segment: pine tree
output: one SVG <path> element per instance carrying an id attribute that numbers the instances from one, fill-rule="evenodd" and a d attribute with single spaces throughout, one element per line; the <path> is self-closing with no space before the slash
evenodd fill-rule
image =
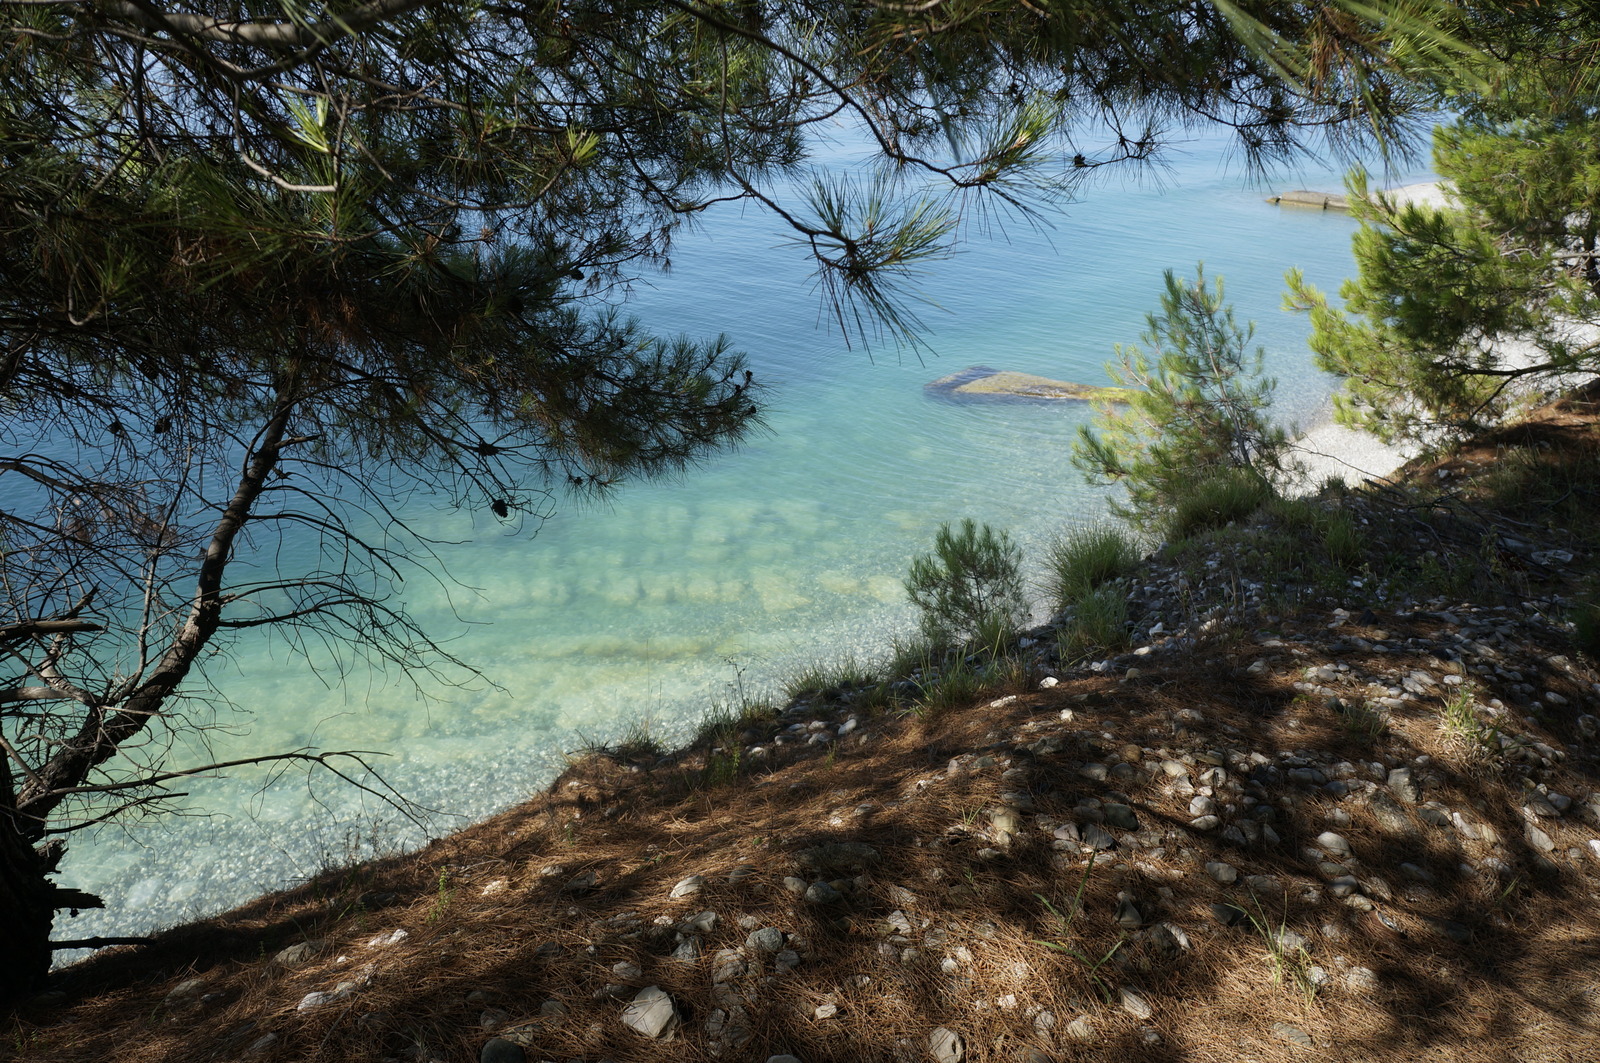
<path id="1" fill-rule="evenodd" d="M 1451 196 L 1444 206 L 1406 204 L 1370 190 L 1364 173 L 1353 174 L 1349 183 L 1353 211 L 1363 224 L 1353 240 L 1359 275 L 1342 285 L 1342 311 L 1295 273 L 1289 274 L 1290 306 L 1310 313 L 1319 366 L 1346 378 L 1337 404 L 1341 418 L 1386 438 L 1428 439 L 1476 430 L 1498 420 L 1518 398 L 1551 389 L 1600 367 L 1600 77 L 1593 55 L 1600 39 L 1600 20 L 1589 5 L 1551 5 L 1492 11 L 1477 26 L 1487 57 L 1471 91 L 1454 99 L 1460 117 L 1434 132 L 1434 166 Z"/>
<path id="2" fill-rule="evenodd" d="M 1116 347 L 1117 361 L 1106 368 L 1115 382 L 1128 390 L 1126 403 L 1102 404 L 1097 429 L 1082 425 L 1072 459 L 1092 482 L 1118 482 L 1126 488 L 1126 501 L 1112 501 L 1113 511 L 1144 529 L 1159 528 L 1202 481 L 1234 471 L 1263 484 L 1287 468 L 1287 435 L 1267 418 L 1275 381 L 1261 376 L 1263 349 L 1250 350 L 1255 324 L 1239 325 L 1226 301 L 1223 281 L 1208 282 L 1201 264 L 1192 282 L 1166 271 L 1160 312 L 1147 315 L 1146 350 L 1132 345 Z"/>

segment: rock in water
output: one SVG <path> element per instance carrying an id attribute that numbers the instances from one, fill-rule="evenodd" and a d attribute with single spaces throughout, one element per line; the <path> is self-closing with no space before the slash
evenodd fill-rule
<path id="1" fill-rule="evenodd" d="M 946 376 L 925 385 L 925 393 L 932 397 L 955 402 L 1031 402 L 1092 401 L 1127 402 L 1128 390 L 1119 387 L 1087 385 L 1051 379 L 1021 372 L 997 370 L 980 364 Z"/>

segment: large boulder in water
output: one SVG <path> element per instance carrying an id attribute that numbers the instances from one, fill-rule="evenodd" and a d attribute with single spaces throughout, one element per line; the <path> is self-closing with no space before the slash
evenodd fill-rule
<path id="1" fill-rule="evenodd" d="M 924 389 L 930 396 L 954 402 L 1024 402 L 1051 403 L 1065 401 L 1092 401 L 1115 402 L 1125 401 L 1126 389 L 1108 386 L 1095 386 L 1055 380 L 1021 372 L 997 370 L 986 366 L 973 366 L 926 384 Z"/>

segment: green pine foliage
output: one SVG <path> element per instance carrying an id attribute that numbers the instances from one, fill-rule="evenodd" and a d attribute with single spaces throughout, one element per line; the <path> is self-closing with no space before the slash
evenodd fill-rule
<path id="1" fill-rule="evenodd" d="M 1006 533 L 967 518 L 954 530 L 947 522 L 937 531 L 932 552 L 914 558 L 905 584 L 909 599 L 920 610 L 922 631 L 933 645 L 948 647 L 971 645 L 993 650 L 1009 639 L 1029 615 L 1021 574 L 1022 553 Z"/>
<path id="2" fill-rule="evenodd" d="M 1340 419 L 1386 438 L 1432 439 L 1478 430 L 1500 419 L 1521 397 L 1561 387 L 1563 382 L 1600 364 L 1600 171 L 1600 99 L 1592 50 L 1600 25 L 1593 11 L 1554 3 L 1548 7 L 1504 13 L 1478 30 L 1494 34 L 1492 55 L 1472 92 L 1453 101 L 1461 116 L 1434 132 L 1434 167 L 1454 196 L 1448 207 L 1410 205 L 1373 191 L 1359 171 L 1349 178 L 1352 210 L 1363 223 L 1353 242 L 1360 274 L 1341 286 L 1342 309 L 1291 271 L 1288 305 L 1309 313 L 1319 365 L 1346 378 L 1338 403 Z"/>
<path id="3" fill-rule="evenodd" d="M 1081 427 L 1072 460 L 1092 482 L 1119 482 L 1126 488 L 1126 500 L 1113 500 L 1112 510 L 1142 528 L 1161 530 L 1201 482 L 1219 474 L 1256 481 L 1260 491 L 1270 495 L 1270 478 L 1289 469 L 1286 432 L 1271 422 L 1267 413 L 1276 381 L 1261 375 L 1264 350 L 1250 347 L 1255 324 L 1240 325 L 1226 302 L 1222 278 L 1210 283 L 1201 264 L 1192 282 L 1167 271 L 1160 313 L 1147 315 L 1146 348 L 1118 345 L 1117 361 L 1106 368 L 1116 383 L 1133 391 L 1126 405 L 1102 405 L 1097 428 Z"/>

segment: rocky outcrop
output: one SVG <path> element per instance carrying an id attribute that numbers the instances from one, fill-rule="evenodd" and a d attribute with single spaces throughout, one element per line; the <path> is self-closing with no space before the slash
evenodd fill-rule
<path id="1" fill-rule="evenodd" d="M 1034 402 L 1049 403 L 1065 401 L 1092 402 L 1126 402 L 1127 389 L 1067 382 L 1015 371 L 999 370 L 979 364 L 940 378 L 924 386 L 926 393 L 932 397 L 955 402 Z"/>

